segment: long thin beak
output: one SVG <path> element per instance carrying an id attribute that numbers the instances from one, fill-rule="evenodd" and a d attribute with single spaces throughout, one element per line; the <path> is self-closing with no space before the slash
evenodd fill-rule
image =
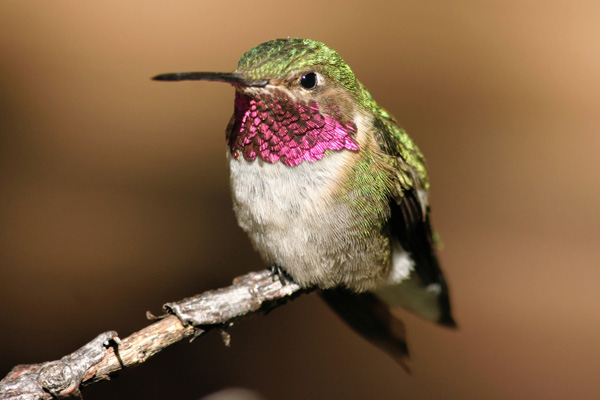
<path id="1" fill-rule="evenodd" d="M 267 80 L 249 80 L 235 73 L 204 72 L 188 72 L 184 73 L 170 73 L 158 75 L 152 78 L 153 80 L 164 81 L 202 80 L 207 81 L 211 81 L 224 82 L 236 86 L 261 87 L 265 86 L 270 82 Z"/>

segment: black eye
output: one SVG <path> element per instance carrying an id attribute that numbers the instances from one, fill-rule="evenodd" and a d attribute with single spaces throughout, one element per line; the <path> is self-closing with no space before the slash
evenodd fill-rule
<path id="1" fill-rule="evenodd" d="M 304 88 L 309 90 L 314 89 L 317 85 L 317 76 L 315 73 L 311 72 L 302 76 L 300 80 L 300 85 Z"/>

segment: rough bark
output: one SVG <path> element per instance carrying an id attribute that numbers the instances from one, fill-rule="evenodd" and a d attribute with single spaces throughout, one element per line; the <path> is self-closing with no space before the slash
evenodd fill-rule
<path id="1" fill-rule="evenodd" d="M 262 312 L 270 310 L 307 291 L 301 288 L 278 269 L 274 268 L 244 275 L 235 279 L 231 286 L 206 292 L 180 301 L 165 304 L 166 315 L 156 318 L 148 314 L 150 318 L 159 320 L 123 339 L 119 339 L 116 332 L 111 331 L 103 333 L 76 351 L 56 361 L 15 366 L 0 383 L 0 400 L 27 400 L 81 397 L 80 388 L 100 380 L 109 379 L 110 375 L 125 368 L 139 365 L 167 347 L 186 338 L 194 339 L 215 328 L 221 328 L 226 345 L 228 342 L 228 335 L 225 329 L 238 320 Z"/>

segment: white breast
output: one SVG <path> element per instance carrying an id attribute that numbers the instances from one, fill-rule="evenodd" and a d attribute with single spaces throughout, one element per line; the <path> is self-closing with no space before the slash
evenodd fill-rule
<path id="1" fill-rule="evenodd" d="M 307 223 L 316 216 L 333 206 L 332 192 L 342 178 L 342 168 L 351 152 L 336 152 L 317 162 L 304 162 L 294 167 L 289 167 L 281 163 L 270 164 L 260 160 L 249 162 L 242 159 L 236 160 L 230 157 L 230 164 L 231 184 L 235 208 L 242 227 L 246 230 L 288 230 L 292 227 L 298 228 L 301 222 Z"/>
<path id="2" fill-rule="evenodd" d="M 294 167 L 288 167 L 281 163 L 270 164 L 258 159 L 251 162 L 229 158 L 232 192 L 235 211 L 240 225 L 249 235 L 254 245 L 268 263 L 282 265 L 299 283 L 310 284 L 323 283 L 325 276 L 335 269 L 340 260 L 332 255 L 340 252 L 334 247 L 339 247 L 346 228 L 344 221 L 351 222 L 350 211 L 335 201 L 333 194 L 343 178 L 343 168 L 355 154 L 347 150 L 330 154 L 316 162 L 304 162 Z"/>

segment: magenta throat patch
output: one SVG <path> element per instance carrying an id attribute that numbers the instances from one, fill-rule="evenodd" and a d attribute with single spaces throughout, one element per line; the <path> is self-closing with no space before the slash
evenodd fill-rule
<path id="1" fill-rule="evenodd" d="M 320 113 L 319 106 L 315 101 L 306 102 L 302 101 L 293 103 L 290 99 L 280 99 L 267 94 L 262 94 L 255 99 L 236 92 L 235 105 L 234 124 L 228 135 L 227 140 L 232 156 L 237 160 L 241 153 L 246 161 L 253 161 L 258 157 L 269 163 L 280 161 L 288 166 L 296 166 L 305 161 L 311 162 L 322 159 L 326 150 L 340 150 L 345 149 L 355 151 L 359 150 L 359 146 L 355 139 L 357 128 L 353 121 L 340 122 L 334 118 Z"/>

